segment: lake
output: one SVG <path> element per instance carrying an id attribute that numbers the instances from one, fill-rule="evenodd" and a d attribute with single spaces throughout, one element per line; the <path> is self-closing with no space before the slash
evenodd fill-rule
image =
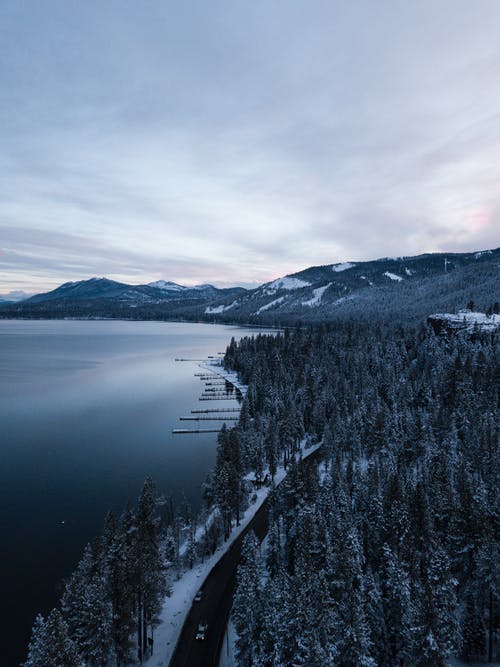
<path id="1" fill-rule="evenodd" d="M 184 427 L 190 422 L 179 422 L 179 417 L 197 408 L 216 405 L 198 401 L 204 384 L 194 374 L 201 371 L 196 361 L 176 362 L 175 358 L 201 359 L 224 351 L 231 338 L 254 334 L 256 330 L 207 324 L 112 321 L 0 321 L 0 518 L 2 534 L 1 565 L 2 591 L 2 664 L 16 665 L 24 658 L 35 613 L 46 613 L 57 603 L 61 590 L 61 579 L 72 572 L 86 543 L 100 531 L 108 508 L 120 512 L 128 500 L 136 501 L 146 475 L 154 478 L 159 490 L 179 500 L 184 496 L 196 509 L 199 505 L 201 485 L 215 461 L 216 434 L 172 435 L 172 428 Z M 235 407 L 228 400 L 216 407 Z"/>

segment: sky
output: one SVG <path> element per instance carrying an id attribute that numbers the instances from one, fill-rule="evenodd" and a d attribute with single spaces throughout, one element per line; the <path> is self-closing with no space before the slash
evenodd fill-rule
<path id="1" fill-rule="evenodd" d="M 185 284 L 254 285 L 314 265 L 436 251 L 463 252 L 500 246 L 500 2 L 496 0 L 327 0 L 218 0 L 148 1 L 1 0 L 0 7 L 0 295 L 15 290 L 38 293 L 67 281 L 102 276 L 137 284 L 163 279 Z"/>

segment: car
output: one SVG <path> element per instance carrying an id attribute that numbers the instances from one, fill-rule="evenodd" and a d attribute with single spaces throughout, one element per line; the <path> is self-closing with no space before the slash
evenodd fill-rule
<path id="1" fill-rule="evenodd" d="M 196 637 L 195 635 L 196 640 L 205 640 L 206 634 L 206 633 L 208 626 L 206 623 L 200 623 L 197 630 Z"/>
<path id="2" fill-rule="evenodd" d="M 200 589 L 196 594 L 194 598 L 194 602 L 200 602 L 202 598 L 203 593 L 204 592 Z"/>

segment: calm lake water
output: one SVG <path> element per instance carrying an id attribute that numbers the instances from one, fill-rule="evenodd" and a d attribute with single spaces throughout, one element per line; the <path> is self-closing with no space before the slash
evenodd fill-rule
<path id="1" fill-rule="evenodd" d="M 214 405 L 197 401 L 204 385 L 193 374 L 200 371 L 196 362 L 174 362 L 175 357 L 198 359 L 224 351 L 232 336 L 238 338 L 255 332 L 241 328 L 204 324 L 108 321 L 0 321 L 0 488 L 2 624 L 3 643 L 1 664 L 16 665 L 24 658 L 35 613 L 47 613 L 59 599 L 61 579 L 72 572 L 87 541 L 100 531 L 107 509 L 122 510 L 128 499 L 136 501 L 146 476 L 153 476 L 159 490 L 180 499 L 183 493 L 196 508 L 200 501 L 200 487 L 215 460 L 216 434 L 171 435 L 172 428 L 186 426 L 177 420 L 192 409 Z M 235 406 L 227 400 L 216 407 Z"/>

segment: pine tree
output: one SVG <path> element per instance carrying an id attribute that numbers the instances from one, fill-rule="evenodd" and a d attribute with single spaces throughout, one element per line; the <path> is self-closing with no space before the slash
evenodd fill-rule
<path id="1" fill-rule="evenodd" d="M 75 643 L 70 639 L 67 626 L 61 614 L 57 609 L 53 609 L 45 621 L 42 615 L 38 615 L 33 626 L 32 635 L 28 650 L 28 657 L 23 667 L 82 667 L 82 658 L 78 653 Z"/>
<path id="2" fill-rule="evenodd" d="M 245 536 L 242 547 L 242 562 L 238 568 L 237 587 L 234 595 L 232 617 L 238 636 L 236 644 L 238 667 L 252 667 L 256 651 L 255 639 L 258 635 L 261 622 L 261 600 L 260 584 L 261 572 L 259 543 L 254 533 L 250 532 Z"/>
<path id="3" fill-rule="evenodd" d="M 134 571 L 135 579 L 138 655 L 140 662 L 147 653 L 148 645 L 148 628 L 151 633 L 157 621 L 157 617 L 161 609 L 161 604 L 164 596 L 168 591 L 166 579 L 165 565 L 161 555 L 159 535 L 159 523 L 156 513 L 156 493 L 153 481 L 149 477 L 145 482 L 140 496 L 135 518 L 135 532 L 133 548 Z"/>

